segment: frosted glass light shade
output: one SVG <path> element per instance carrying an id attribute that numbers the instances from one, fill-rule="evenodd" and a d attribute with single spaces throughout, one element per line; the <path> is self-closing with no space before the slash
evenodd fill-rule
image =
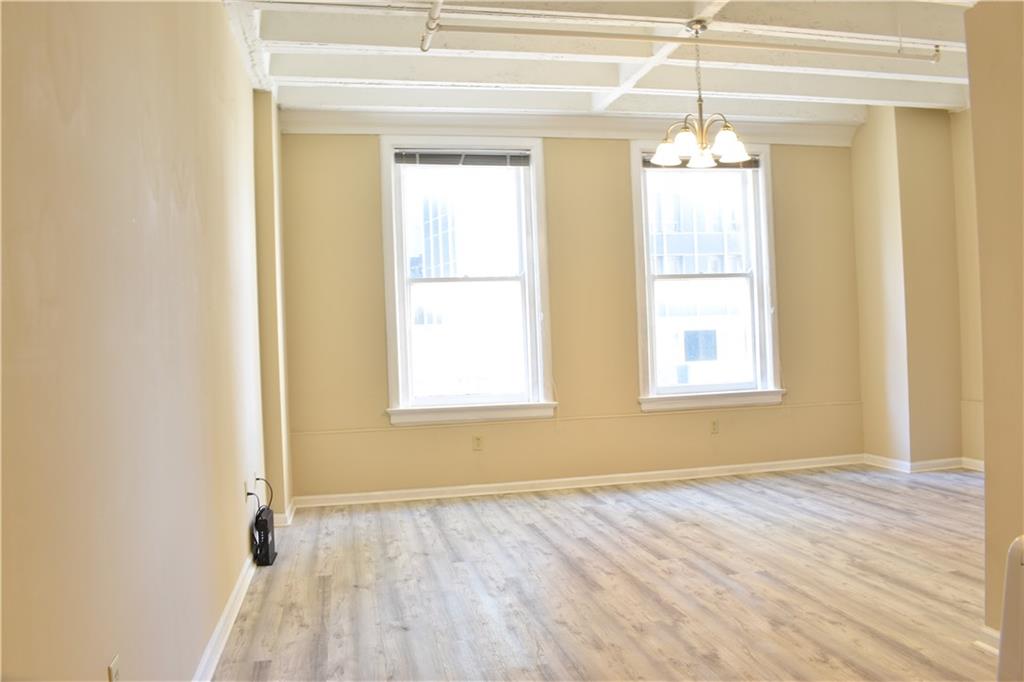
<path id="1" fill-rule="evenodd" d="M 692 130 L 684 129 L 676 135 L 674 142 L 676 153 L 681 157 L 692 157 L 700 152 L 700 147 L 696 135 Z"/>
<path id="2" fill-rule="evenodd" d="M 668 167 L 679 166 L 682 162 L 679 155 L 676 151 L 674 143 L 669 141 L 665 141 L 659 144 L 654 155 L 651 159 L 651 163 L 655 165 Z"/>
<path id="3" fill-rule="evenodd" d="M 714 155 L 721 156 L 725 156 L 730 154 L 734 150 L 736 145 L 740 144 L 737 136 L 734 130 L 731 126 L 725 126 L 717 134 L 711 150 Z"/>
<path id="4" fill-rule="evenodd" d="M 699 150 L 697 154 L 691 156 L 687 164 L 688 168 L 698 169 L 715 167 L 717 165 L 709 149 Z"/>
<path id="5" fill-rule="evenodd" d="M 720 161 L 724 163 L 739 163 L 747 161 L 751 159 L 743 143 L 738 140 L 727 151 L 720 156 Z"/>

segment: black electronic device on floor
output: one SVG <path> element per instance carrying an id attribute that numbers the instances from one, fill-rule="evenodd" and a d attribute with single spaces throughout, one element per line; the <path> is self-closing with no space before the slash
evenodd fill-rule
<path id="1" fill-rule="evenodd" d="M 268 566 L 273 564 L 277 555 L 274 534 L 274 515 L 270 506 L 273 500 L 273 489 L 265 478 L 257 478 L 256 481 L 262 481 L 267 487 L 269 491 L 269 499 L 267 505 L 261 505 L 257 493 L 250 493 L 246 495 L 256 497 L 258 507 L 252 525 L 252 552 L 255 563 L 259 566 Z"/>

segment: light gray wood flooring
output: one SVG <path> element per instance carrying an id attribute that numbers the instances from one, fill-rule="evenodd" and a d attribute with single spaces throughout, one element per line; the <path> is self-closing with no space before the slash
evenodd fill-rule
<path id="1" fill-rule="evenodd" d="M 578 679 L 823 680 L 985 679 L 994 677 L 995 657 L 974 644 L 983 622 L 983 475 L 965 471 L 904 474 L 861 466 L 578 490 L 304 510 L 278 536 L 280 556 L 274 567 L 258 569 L 216 672 L 220 680 L 477 680 Z"/>

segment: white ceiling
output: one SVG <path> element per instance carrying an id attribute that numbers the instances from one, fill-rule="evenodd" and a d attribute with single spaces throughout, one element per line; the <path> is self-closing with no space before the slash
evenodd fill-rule
<path id="1" fill-rule="evenodd" d="M 437 32 L 428 53 L 420 52 L 429 0 L 353 0 L 298 2 L 275 0 L 224 0 L 247 55 L 255 88 L 272 89 L 284 110 L 330 110 L 354 120 L 372 115 L 425 118 L 538 115 L 596 122 L 639 118 L 649 126 L 695 108 L 694 49 L 689 45 L 582 38 Z M 891 105 L 958 110 L 968 105 L 962 14 L 972 2 L 752 2 L 739 0 L 599 2 L 497 2 L 449 0 L 442 7 L 441 23 L 682 36 L 688 19 L 702 17 L 711 20 L 703 39 L 778 45 L 774 50 L 703 46 L 705 108 L 723 112 L 736 121 L 779 122 L 855 125 L 863 120 L 866 105 Z M 795 45 L 878 52 L 870 57 L 786 51 Z M 939 62 L 899 59 L 897 54 L 929 54 L 937 44 L 942 51 Z"/>

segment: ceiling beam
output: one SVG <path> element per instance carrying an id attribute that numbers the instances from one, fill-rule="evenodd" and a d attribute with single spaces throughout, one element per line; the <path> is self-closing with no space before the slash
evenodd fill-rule
<path id="1" fill-rule="evenodd" d="M 643 140 L 656 141 L 658 134 L 672 119 L 643 118 L 632 116 L 593 116 L 533 114 L 491 114 L 484 116 L 475 114 L 416 112 L 374 112 L 290 109 L 284 108 L 280 118 L 282 132 L 287 134 L 444 135 L 508 136 Z M 749 143 L 841 146 L 850 146 L 857 124 L 749 122 L 743 124 L 743 138 Z"/>
<path id="2" fill-rule="evenodd" d="M 592 105 L 593 112 L 603 112 L 620 97 L 634 88 L 638 82 L 655 68 L 665 62 L 678 49 L 678 45 L 673 43 L 661 43 L 656 46 L 650 58 L 641 64 L 622 64 L 619 68 L 619 83 L 615 89 L 606 93 L 596 93 L 593 98 Z M 673 32 L 674 36 L 682 37 L 688 34 L 688 29 L 684 27 Z"/>
<path id="3" fill-rule="evenodd" d="M 648 42 L 518 35 L 436 34 L 430 54 L 419 54 L 419 39 L 429 0 L 332 0 L 330 4 L 313 1 L 224 0 L 255 88 L 274 87 L 283 106 L 378 111 L 514 113 L 609 116 L 668 117 L 693 108 L 693 49 L 657 39 L 678 36 L 687 19 L 700 14 L 715 16 L 701 51 L 708 98 L 736 120 L 826 120 L 846 123 L 863 114 L 864 104 L 958 108 L 966 105 L 966 61 L 963 51 L 962 6 L 922 2 L 894 3 L 687 0 L 624 2 L 445 0 L 445 19 L 508 27 L 561 28 L 644 35 Z M 944 57 L 937 65 L 882 56 L 857 57 L 840 54 L 805 54 L 786 49 L 792 46 L 857 45 L 859 50 L 894 51 L 900 45 L 916 52 L 942 44 Z M 778 50 L 707 45 L 712 41 L 778 43 Z"/>
<path id="4" fill-rule="evenodd" d="M 533 89 L 593 90 L 613 89 L 618 82 L 616 65 L 596 63 L 549 62 L 542 67 L 515 60 L 470 60 L 452 57 L 384 56 L 371 59 L 355 55 L 327 55 L 280 54 L 271 56 L 270 76 L 280 81 L 302 79 L 341 83 L 357 81 L 399 85 L 414 85 L 418 84 L 529 87 Z"/>
<path id="5" fill-rule="evenodd" d="M 296 109 L 325 109 L 342 111 L 528 113 L 591 115 L 588 95 L 576 92 L 546 92 L 511 90 L 451 90 L 423 88 L 302 86 L 281 85 L 278 90 L 278 99 L 282 107 Z M 791 101 L 752 101 L 738 100 L 730 103 L 729 116 L 736 121 L 813 122 L 856 124 L 864 119 L 864 106 L 854 105 Z M 662 119 L 677 114 L 682 103 L 674 98 L 648 97 L 630 94 L 614 104 L 614 114 Z"/>
<path id="6" fill-rule="evenodd" d="M 656 46 L 650 58 L 640 65 L 624 64 L 620 66 L 620 81 L 618 87 L 610 93 L 598 93 L 594 95 L 592 107 L 593 111 L 600 112 L 604 111 L 623 95 L 632 90 L 636 84 L 657 67 L 665 63 L 678 49 L 678 45 L 671 43 L 663 43 Z M 711 20 L 725 7 L 729 0 L 709 0 L 694 9 L 694 17 L 707 21 Z M 691 34 L 688 26 L 675 29 L 672 33 L 675 37 L 683 37 Z"/>
<path id="7" fill-rule="evenodd" d="M 747 0 L 727 6 L 719 14 L 709 30 L 796 39 L 896 47 L 902 42 L 905 47 L 928 48 L 936 43 L 950 50 L 964 50 L 962 6 L 933 3 L 899 3 L 900 14 L 887 2 L 838 2 L 816 3 L 775 1 L 759 2 Z M 544 7 L 474 6 L 449 2 L 445 7 L 444 19 L 448 21 L 459 19 L 482 20 L 504 24 L 536 24 L 587 27 L 632 27 L 636 29 L 660 29 L 666 33 L 683 28 L 692 16 L 689 3 L 665 3 L 658 13 L 608 13 L 579 11 L 579 3 L 545 3 Z M 273 0 L 224 0 L 229 4 L 241 3 L 260 10 L 297 13 L 399 17 L 412 16 L 422 20 L 428 4 L 393 1 L 386 4 L 372 4 L 364 0 L 348 0 L 335 4 Z M 552 4 L 574 9 L 550 10 Z M 649 3 L 636 3 L 637 7 L 649 9 Z M 620 8 L 629 8 L 631 3 L 619 3 Z"/>
<path id="8" fill-rule="evenodd" d="M 623 69 L 647 62 L 651 57 L 650 46 L 641 43 L 527 36 L 456 34 L 436 34 L 430 54 L 422 56 L 417 43 L 422 27 L 422 19 L 409 17 L 369 18 L 353 21 L 340 15 L 323 16 L 265 11 L 260 20 L 260 41 L 268 54 L 332 54 L 378 56 L 401 56 L 515 60 L 550 62 L 592 62 L 623 65 Z M 966 57 L 961 53 L 946 53 L 938 64 L 877 57 L 860 57 L 705 46 L 702 50 L 702 64 L 709 70 L 721 68 L 784 73 L 805 73 L 836 76 L 966 84 Z M 663 64 L 693 67 L 693 49 L 680 45 Z"/>
<path id="9" fill-rule="evenodd" d="M 455 58 L 393 56 L 370 59 L 352 55 L 292 55 L 273 55 L 270 67 L 271 78 L 279 85 L 306 87 L 400 87 L 454 90 L 579 92 L 591 98 L 617 94 L 616 100 L 625 94 L 612 65 L 552 62 L 540 68 L 515 60 L 470 60 Z M 890 79 L 860 79 L 853 88 L 848 80 L 826 75 L 767 73 L 755 78 L 742 71 L 718 70 L 705 78 L 705 92 L 709 98 L 822 102 L 842 104 L 960 108 L 966 106 L 967 86 L 956 84 L 899 81 Z M 696 97 L 696 81 L 693 69 L 660 64 L 632 85 L 629 91 L 652 96 Z"/>

